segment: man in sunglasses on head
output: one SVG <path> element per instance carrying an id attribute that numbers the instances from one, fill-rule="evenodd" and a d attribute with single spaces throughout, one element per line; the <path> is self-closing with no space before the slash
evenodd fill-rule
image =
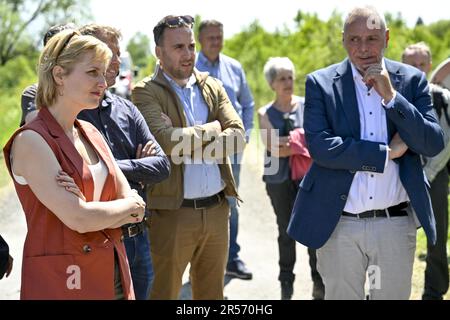
<path id="1" fill-rule="evenodd" d="M 192 28 L 195 19 L 189 16 L 167 16 L 158 23 L 153 30 L 156 45 L 155 49 L 159 62 L 154 75 L 143 80 L 136 85 L 132 94 L 133 101 L 140 110 L 159 143 L 171 160 L 171 172 L 168 179 L 148 190 L 148 203 L 153 212 L 150 224 L 151 249 L 154 266 L 154 280 L 150 299 L 177 299 L 181 288 L 183 272 L 189 263 L 193 299 L 223 299 L 224 276 L 228 252 L 228 226 L 229 206 L 225 196 L 235 197 L 239 199 L 227 156 L 242 151 L 245 144 L 245 135 L 242 122 L 232 105 L 221 82 L 194 68 L 196 55 L 194 34 Z"/>

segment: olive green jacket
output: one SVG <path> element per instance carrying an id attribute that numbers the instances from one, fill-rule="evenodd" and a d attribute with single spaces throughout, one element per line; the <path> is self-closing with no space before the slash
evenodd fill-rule
<path id="1" fill-rule="evenodd" d="M 181 160 L 183 156 L 193 156 L 200 151 L 206 159 L 215 159 L 218 163 L 222 179 L 226 185 L 224 191 L 226 196 L 232 196 L 239 199 L 228 158 L 229 155 L 242 151 L 245 145 L 245 134 L 243 124 L 231 103 L 220 81 L 204 73 L 194 69 L 194 74 L 203 96 L 209 109 L 209 113 L 207 123 L 188 127 L 183 106 L 176 93 L 171 86 L 159 67 L 153 76 L 145 78 L 136 85 L 132 93 L 132 100 L 144 117 L 152 133 L 171 161 L 171 172 L 169 178 L 149 188 L 147 192 L 147 201 L 149 209 L 165 209 L 172 210 L 180 208 L 183 200 L 184 190 L 184 182 L 183 178 L 184 166 Z M 215 131 L 212 122 L 217 120 L 221 123 L 222 131 L 218 136 L 214 136 Z M 165 114 L 171 119 L 172 125 L 168 125 L 161 116 L 161 112 Z"/>

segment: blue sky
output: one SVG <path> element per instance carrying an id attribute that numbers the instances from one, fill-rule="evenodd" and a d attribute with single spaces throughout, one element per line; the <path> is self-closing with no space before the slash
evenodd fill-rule
<path id="1" fill-rule="evenodd" d="M 152 27 L 164 16 L 170 14 L 189 14 L 193 16 L 198 14 L 204 19 L 215 19 L 224 23 L 224 34 L 226 39 L 236 33 L 256 19 L 258 19 L 264 28 L 271 31 L 284 26 L 293 27 L 292 21 L 298 9 L 307 12 L 316 12 L 323 19 L 327 19 L 334 9 L 344 14 L 355 5 L 372 4 L 382 13 L 389 12 L 395 14 L 399 11 L 410 26 L 414 25 L 419 14 L 426 24 L 441 19 L 450 19 L 450 1 L 440 0 L 411 0 L 407 1 L 379 0 L 360 1 L 356 0 L 319 0 L 315 1 L 295 0 L 185 0 L 150 1 L 145 0 L 91 0 L 91 8 L 96 22 L 111 25 L 120 29 L 124 35 L 124 44 L 138 31 L 148 34 L 152 40 Z"/>

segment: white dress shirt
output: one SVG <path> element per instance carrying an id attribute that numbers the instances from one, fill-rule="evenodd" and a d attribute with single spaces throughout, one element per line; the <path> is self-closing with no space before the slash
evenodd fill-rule
<path id="1" fill-rule="evenodd" d="M 399 173 L 399 166 L 394 161 L 387 158 L 386 164 L 383 173 L 379 173 L 363 171 L 359 171 L 355 174 L 345 206 L 344 211 L 355 214 L 370 210 L 387 208 L 409 200 L 408 196 L 400 180 Z M 351 64 L 360 119 L 360 139 L 370 141 L 383 143 L 388 145 L 388 137 L 386 113 L 382 105 L 382 98 L 373 87 L 369 89 L 362 80 L 363 78 L 356 68 Z M 393 98 L 387 105 L 388 108 L 393 106 Z M 385 68 L 383 59 L 383 68 Z"/>

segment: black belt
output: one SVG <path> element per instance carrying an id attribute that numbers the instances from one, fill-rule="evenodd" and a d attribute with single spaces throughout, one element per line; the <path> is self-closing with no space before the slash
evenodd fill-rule
<path id="1" fill-rule="evenodd" d="M 386 217 L 388 217 L 386 210 L 389 212 L 389 216 L 394 217 L 403 216 L 407 216 L 408 214 L 404 209 L 408 208 L 409 202 L 403 202 L 399 204 L 382 210 L 371 210 L 367 211 L 357 214 L 355 214 L 343 211 L 342 214 L 344 216 L 355 217 L 364 219 L 365 218 Z"/>
<path id="2" fill-rule="evenodd" d="M 184 199 L 182 203 L 181 207 L 187 207 L 197 209 L 204 209 L 215 205 L 220 203 L 225 196 L 223 191 L 209 197 L 196 199 Z"/>
<path id="3" fill-rule="evenodd" d="M 121 227 L 122 229 L 123 235 L 126 237 L 133 237 L 143 232 L 146 227 L 145 218 L 142 222 L 134 224 L 128 224 Z"/>

